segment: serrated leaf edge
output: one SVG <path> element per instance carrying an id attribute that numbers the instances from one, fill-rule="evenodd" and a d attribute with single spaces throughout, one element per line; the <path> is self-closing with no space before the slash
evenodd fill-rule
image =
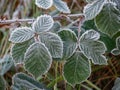
<path id="1" fill-rule="evenodd" d="M 42 44 L 46 49 L 50 57 L 50 62 L 49 67 L 45 70 L 47 71 L 42 74 L 42 75 L 46 74 L 49 70 L 52 64 L 52 60 L 53 62 L 52 57 L 49 50 L 48 49 L 45 45 L 44 43 L 40 42 L 36 42 L 32 44 L 31 44 L 28 48 L 25 53 L 24 58 L 26 57 L 26 53 L 28 52 L 30 47 L 34 45 L 36 43 Z M 26 71 L 28 71 L 34 78 L 36 77 L 25 68 L 25 64 L 24 62 L 24 67 Z"/>

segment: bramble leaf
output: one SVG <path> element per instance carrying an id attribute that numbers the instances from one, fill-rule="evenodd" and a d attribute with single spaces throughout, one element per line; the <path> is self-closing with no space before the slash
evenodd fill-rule
<path id="1" fill-rule="evenodd" d="M 116 40 L 116 48 L 115 48 L 110 52 L 114 55 L 119 55 L 120 53 L 120 38 L 119 36 Z"/>
<path id="2" fill-rule="evenodd" d="M 14 45 L 13 44 L 12 51 L 11 49 L 13 59 L 15 62 L 16 63 L 23 63 L 24 61 L 24 55 L 29 46 L 35 42 L 33 41 L 35 40 L 31 39 L 27 41 L 22 43 L 18 43 Z"/>
<path id="3" fill-rule="evenodd" d="M 53 0 L 36 0 L 35 3 L 38 7 L 45 9 L 49 9 L 53 4 Z"/>
<path id="4" fill-rule="evenodd" d="M 87 32 L 83 33 L 80 39 L 80 46 L 79 44 L 80 48 L 85 55 L 90 59 L 91 59 L 94 64 L 100 64 L 98 65 L 107 64 L 107 60 L 106 60 L 105 56 L 101 55 L 105 53 L 106 49 L 105 44 L 102 42 L 97 40 L 101 37 L 100 36 L 99 33 L 93 30 L 88 30 L 90 31 L 85 31 Z"/>
<path id="5" fill-rule="evenodd" d="M 112 36 L 117 33 L 120 29 L 120 12 L 116 7 L 114 3 L 106 3 L 103 8 L 99 15 L 95 18 L 96 26 L 97 24 L 98 30 L 99 30 L 104 33 L 109 34 L 107 35 Z"/>
<path id="6" fill-rule="evenodd" d="M 77 36 L 76 35 L 72 30 L 66 29 L 67 30 L 62 30 L 58 32 L 58 34 L 61 38 L 63 42 L 63 59 L 67 59 L 68 58 L 71 56 L 72 56 L 72 55 L 75 51 L 75 50 L 77 47 Z"/>
<path id="7" fill-rule="evenodd" d="M 47 31 L 51 29 L 54 23 L 53 18 L 49 15 L 43 15 L 39 16 L 35 22 L 33 24 L 33 28 L 36 32 L 36 33 L 40 34 L 40 32 Z"/>
<path id="8" fill-rule="evenodd" d="M 40 42 L 35 42 L 37 43 L 33 43 L 27 50 L 25 54 L 25 66 L 26 70 L 33 74 L 34 77 L 35 75 L 35 79 L 36 78 L 46 73 L 49 69 L 52 63 L 52 58 L 50 52 L 49 52 L 47 47 L 42 43 Z"/>
<path id="9" fill-rule="evenodd" d="M 18 73 L 14 75 L 12 81 L 13 79 L 13 84 L 11 88 L 13 89 L 11 90 L 47 90 L 43 85 L 38 82 L 33 78 L 23 73 Z"/>
<path id="10" fill-rule="evenodd" d="M 63 43 L 61 39 L 57 34 L 49 32 L 45 33 L 41 33 L 40 36 L 41 42 L 45 44 L 46 48 L 47 47 L 51 54 L 53 58 L 62 58 L 63 54 Z"/>
<path id="11" fill-rule="evenodd" d="M 53 2 L 56 8 L 61 12 L 66 13 L 70 13 L 70 10 L 68 6 L 67 7 L 67 3 L 61 0 L 53 0 Z"/>
<path id="12" fill-rule="evenodd" d="M 87 20 L 91 20 L 97 16 L 99 14 L 107 0 L 96 0 L 91 3 L 86 5 L 84 9 L 85 19 Z"/>
<path id="13" fill-rule="evenodd" d="M 20 27 L 22 28 L 17 28 L 13 31 L 12 32 L 10 36 L 9 41 L 12 41 L 14 43 L 21 43 L 30 39 L 34 36 L 34 32 L 31 28 L 25 27 Z"/>
<path id="14" fill-rule="evenodd" d="M 67 82 L 73 86 L 76 84 L 79 84 L 84 81 L 90 76 L 91 70 L 90 62 L 86 56 L 83 55 L 85 54 L 81 53 L 83 52 L 77 51 L 69 58 L 68 59 L 64 66 L 63 73 L 64 77 L 67 81 Z"/>
<path id="15" fill-rule="evenodd" d="M 115 81 L 114 85 L 112 89 L 113 90 L 120 90 L 120 78 L 117 78 Z"/>
<path id="16" fill-rule="evenodd" d="M 0 61 L 0 75 L 4 75 L 12 66 L 13 64 L 14 66 L 14 63 L 12 57 L 9 55 L 5 55 Z"/>

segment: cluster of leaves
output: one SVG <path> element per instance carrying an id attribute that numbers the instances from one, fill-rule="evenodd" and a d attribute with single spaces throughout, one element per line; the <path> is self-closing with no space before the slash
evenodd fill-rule
<path id="1" fill-rule="evenodd" d="M 50 68 L 52 64 L 53 60 L 60 60 L 58 61 L 64 60 L 63 76 L 69 85 L 74 86 L 87 80 L 91 73 L 91 62 L 96 65 L 107 65 L 107 60 L 104 54 L 107 50 L 111 52 L 115 55 L 119 55 L 120 53 L 120 37 L 118 37 L 117 33 L 119 32 L 120 26 L 119 17 L 120 19 L 120 6 L 118 2 L 118 0 L 113 1 L 113 0 L 109 1 L 105 0 L 87 0 L 88 4 L 84 7 L 83 13 L 85 17 L 85 22 L 79 26 L 83 26 L 78 28 L 78 30 L 77 35 L 72 29 L 68 28 L 63 28 L 54 32 L 53 33 L 52 29 L 57 29 L 52 27 L 56 27 L 56 23 L 59 27 L 58 23 L 54 22 L 53 18 L 49 15 L 44 14 L 38 17 L 37 18 L 33 23 L 31 27 L 21 27 L 17 28 L 13 31 L 12 32 L 9 39 L 13 44 L 11 51 L 11 56 L 7 56 L 7 60 L 6 57 L 1 60 L 0 65 L 0 73 L 1 75 L 0 80 L 0 84 L 2 87 L 0 86 L 0 89 L 3 90 L 5 89 L 5 81 L 3 77 L 3 75 L 10 69 L 13 64 L 17 65 L 18 64 L 23 64 L 26 71 L 27 71 L 33 76 L 31 77 L 23 73 L 19 73 L 15 75 L 14 74 L 13 81 L 12 90 L 24 90 L 35 89 L 40 90 L 45 89 L 44 86 L 39 83 L 36 79 L 47 73 Z M 57 9 L 58 10 L 63 13 L 70 13 L 70 11 L 66 3 L 61 0 L 36 0 L 35 3 L 38 7 L 45 9 L 49 9 L 53 4 Z M 105 35 L 106 40 L 111 40 L 116 39 L 116 44 L 117 48 L 113 47 L 109 49 L 108 42 L 107 44 L 105 40 L 103 40 Z M 93 24 L 94 22 L 95 28 L 91 27 L 87 29 L 85 28 L 85 24 L 92 20 Z M 85 29 L 87 31 L 83 31 L 80 35 L 80 31 L 82 32 L 82 29 Z M 113 89 L 114 90 L 115 86 Z"/>

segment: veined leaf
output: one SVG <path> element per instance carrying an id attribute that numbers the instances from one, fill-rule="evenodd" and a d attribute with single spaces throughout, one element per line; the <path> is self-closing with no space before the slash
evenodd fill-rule
<path id="1" fill-rule="evenodd" d="M 70 10 L 66 3 L 67 2 L 65 2 L 61 0 L 53 0 L 53 2 L 56 8 L 61 12 L 66 13 L 70 13 Z"/>
<path id="2" fill-rule="evenodd" d="M 120 10 L 120 1 L 118 0 L 110 0 L 116 4 L 118 9 Z"/>
<path id="3" fill-rule="evenodd" d="M 27 50 L 25 54 L 25 67 L 27 70 L 28 71 L 31 73 L 37 78 L 37 77 L 42 75 L 46 73 L 49 69 L 52 63 L 52 58 L 50 53 L 47 48 L 43 43 L 37 42 L 33 44 L 27 49 Z"/>
<path id="4" fill-rule="evenodd" d="M 33 28 L 39 35 L 40 32 L 47 31 L 51 29 L 54 23 L 53 18 L 49 15 L 41 15 L 41 16 L 37 18 L 37 19 L 33 24 Z"/>
<path id="5" fill-rule="evenodd" d="M 91 70 L 90 62 L 86 56 L 83 56 L 85 55 L 81 52 L 79 51 L 76 51 L 67 61 L 64 66 L 63 73 L 64 77 L 67 81 L 69 83 L 73 86 L 76 84 L 79 84 L 84 81 L 90 76 Z"/>
<path id="6" fill-rule="evenodd" d="M 5 88 L 6 84 L 5 86 L 5 81 L 3 77 L 1 75 L 0 78 L 0 90 L 6 90 Z"/>
<path id="7" fill-rule="evenodd" d="M 92 62 L 95 64 L 100 64 L 98 65 L 107 64 L 107 60 L 106 60 L 105 56 L 101 55 L 105 53 L 106 49 L 106 48 L 103 42 L 99 41 L 98 40 L 100 36 L 99 33 L 93 30 L 88 30 L 90 31 L 85 31 L 87 32 L 83 33 L 80 39 L 80 48 L 89 59 L 92 59 Z"/>
<path id="8" fill-rule="evenodd" d="M 9 39 L 11 41 L 14 43 L 21 43 L 30 39 L 34 36 L 34 32 L 31 28 L 25 27 L 20 27 L 22 28 L 17 28 L 13 31 L 12 32 Z"/>
<path id="9" fill-rule="evenodd" d="M 63 42 L 63 59 L 66 59 L 70 57 L 71 55 L 72 57 L 72 55 L 75 51 L 75 50 L 77 47 L 77 38 L 75 34 L 72 30 L 62 30 L 58 32 L 58 34 L 61 38 Z"/>
<path id="10" fill-rule="evenodd" d="M 111 51 L 112 54 L 115 55 L 119 55 L 120 53 L 120 38 L 119 36 L 116 40 L 116 48 Z"/>
<path id="11" fill-rule="evenodd" d="M 12 48 L 12 54 L 13 60 L 17 63 L 23 63 L 24 61 L 24 55 L 29 46 L 35 42 L 33 41 L 35 40 L 31 39 L 27 41 L 26 42 L 20 43 L 15 44 Z"/>
<path id="12" fill-rule="evenodd" d="M 89 3 L 91 3 L 96 0 L 85 0 Z"/>
<path id="13" fill-rule="evenodd" d="M 99 30 L 109 35 L 110 36 L 112 36 L 118 32 L 120 28 L 120 12 L 116 7 L 114 3 L 106 3 L 103 8 L 103 9 L 100 13 L 95 19 L 96 24 L 98 28 L 98 30 Z"/>
<path id="14" fill-rule="evenodd" d="M 9 55 L 5 55 L 1 61 L 0 59 L 0 75 L 4 75 L 12 66 L 13 64 L 14 66 L 14 63 L 12 57 Z M 0 88 L 0 90 L 1 90 L 1 89 Z"/>
<path id="15" fill-rule="evenodd" d="M 41 42 L 43 42 L 50 52 L 53 58 L 62 58 L 63 54 L 63 43 L 60 37 L 56 34 L 49 32 L 45 32 L 47 33 L 41 33 L 40 36 Z"/>
<path id="16" fill-rule="evenodd" d="M 117 78 L 115 81 L 114 85 L 112 89 L 113 90 L 120 90 L 120 78 Z"/>
<path id="17" fill-rule="evenodd" d="M 48 90 L 44 88 L 44 86 L 31 77 L 25 74 L 21 73 L 18 73 L 14 75 L 12 81 L 13 79 L 13 84 L 11 88 L 13 89 L 11 90 Z"/>
<path id="18" fill-rule="evenodd" d="M 57 21 L 55 22 L 54 23 L 54 24 L 52 28 L 49 30 L 54 33 L 58 33 L 59 29 L 60 31 L 61 24 Z"/>
<path id="19" fill-rule="evenodd" d="M 103 33 L 99 31 L 98 30 L 95 24 L 94 20 L 87 20 L 89 21 L 85 21 L 82 26 L 83 30 L 83 32 L 87 31 L 92 29 L 98 32 L 99 32 L 100 36 L 99 40 L 103 42 L 106 46 L 107 47 L 107 51 L 106 52 L 110 53 L 112 49 L 113 50 L 115 47 L 115 40 L 106 34 Z M 117 36 L 117 35 L 116 34 L 116 36 Z M 119 36 L 119 35 L 118 34 L 118 36 Z"/>
<path id="20" fill-rule="evenodd" d="M 45 9 L 46 9 L 50 8 L 53 4 L 53 0 L 36 0 L 35 3 L 38 7 Z"/>
<path id="21" fill-rule="evenodd" d="M 84 9 L 85 18 L 86 20 L 90 20 L 94 18 L 99 14 L 107 0 L 96 0 L 91 3 L 86 5 Z"/>

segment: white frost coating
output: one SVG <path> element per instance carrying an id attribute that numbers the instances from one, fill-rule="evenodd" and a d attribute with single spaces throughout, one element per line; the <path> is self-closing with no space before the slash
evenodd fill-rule
<path id="1" fill-rule="evenodd" d="M 84 33 L 82 35 L 80 39 L 83 40 L 94 40 L 95 41 L 99 39 L 100 37 L 100 35 L 97 31 L 93 30 L 89 30 Z"/>
<path id="2" fill-rule="evenodd" d="M 32 26 L 33 30 L 37 32 L 38 34 L 43 31 L 47 31 L 51 29 L 54 23 L 54 22 L 53 18 L 49 15 L 45 15 L 47 14 L 39 16 L 35 22 L 34 22 Z"/>
<path id="3" fill-rule="evenodd" d="M 37 43 L 34 43 L 31 45 L 29 47 L 26 51 L 24 58 L 25 58 L 25 69 L 29 72 L 36 78 L 38 76 L 39 76 L 43 75 L 43 74 L 47 73 L 51 66 L 52 62 L 52 57 L 48 49 L 45 45 L 46 44 L 39 42 L 35 42 Z M 39 75 L 38 74 L 38 73 L 36 74 L 34 72 L 36 72 L 36 71 L 33 72 L 31 69 L 29 68 L 31 67 L 35 68 L 36 66 L 37 70 L 42 70 L 39 68 L 43 68 L 42 71 L 38 71 L 37 72 L 38 72 L 39 72 L 39 74 Z M 36 56 L 40 57 L 41 58 L 36 58 L 39 60 L 34 60 L 34 59 Z M 34 63 L 30 63 L 33 59 L 34 61 L 32 62 Z M 45 61 L 45 55 L 47 58 Z M 45 49 L 42 51 L 41 52 L 42 49 L 41 48 Z M 30 65 L 27 64 L 29 63 Z M 44 64 L 46 65 L 41 65 Z M 46 54 L 45 53 L 46 51 Z"/>
<path id="4" fill-rule="evenodd" d="M 71 12 L 68 6 L 67 7 L 67 3 L 61 0 L 53 0 L 54 5 L 60 12 L 67 13 L 71 13 Z"/>
<path id="5" fill-rule="evenodd" d="M 45 9 L 49 9 L 53 4 L 53 0 L 36 0 L 35 3 L 38 7 Z"/>
<path id="6" fill-rule="evenodd" d="M 93 1 L 93 2 L 88 4 L 85 6 L 83 11 L 85 15 L 85 19 L 88 20 L 90 20 L 94 18 L 99 14 L 102 9 L 104 5 L 107 1 L 108 0 L 97 0 Z"/>
<path id="7" fill-rule="evenodd" d="M 27 27 L 19 27 L 21 28 L 17 28 L 13 31 L 12 32 L 10 36 L 9 41 L 12 41 L 14 43 L 20 43 L 28 40 L 32 38 L 33 36 L 34 38 L 34 32 L 31 28 Z"/>
<path id="8" fill-rule="evenodd" d="M 62 58 L 63 54 L 63 43 L 61 39 L 57 34 L 49 32 L 45 33 L 41 33 L 39 38 L 40 38 L 42 43 L 44 43 L 46 47 L 47 47 L 51 54 L 53 58 Z"/>

